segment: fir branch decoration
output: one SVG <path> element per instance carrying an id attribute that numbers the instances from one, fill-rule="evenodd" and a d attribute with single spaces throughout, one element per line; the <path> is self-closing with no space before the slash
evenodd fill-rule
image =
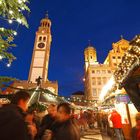
<path id="1" fill-rule="evenodd" d="M 10 23 L 15 22 L 17 22 L 18 25 L 17 26 L 20 24 L 28 28 L 29 26 L 27 22 L 27 20 L 25 16 L 25 12 L 28 12 L 29 14 L 30 10 L 29 7 L 26 5 L 30 2 L 27 0 L 0 0 L 0 19 Z M 16 57 L 12 54 L 10 49 L 11 49 L 17 45 L 13 43 L 14 39 L 14 36 L 18 34 L 17 33 L 16 30 L 10 29 L 8 29 L 4 27 L 0 27 L 0 60 L 3 59 L 9 60 L 8 61 L 8 63 L 11 64 L 14 59 L 15 61 Z"/>

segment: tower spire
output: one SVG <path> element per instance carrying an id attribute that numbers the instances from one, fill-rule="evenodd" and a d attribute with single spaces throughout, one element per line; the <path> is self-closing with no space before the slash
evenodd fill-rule
<path id="1" fill-rule="evenodd" d="M 122 38 L 120 39 L 123 39 L 123 35 L 119 36 Z"/>
<path id="2" fill-rule="evenodd" d="M 49 16 L 48 11 L 46 11 L 45 18 L 47 18 L 48 20 Z"/>

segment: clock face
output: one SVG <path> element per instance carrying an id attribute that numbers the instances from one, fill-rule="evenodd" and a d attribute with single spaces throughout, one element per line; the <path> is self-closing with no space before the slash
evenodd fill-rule
<path id="1" fill-rule="evenodd" d="M 38 48 L 44 48 L 45 46 L 45 44 L 43 43 L 39 43 L 38 46 Z"/>

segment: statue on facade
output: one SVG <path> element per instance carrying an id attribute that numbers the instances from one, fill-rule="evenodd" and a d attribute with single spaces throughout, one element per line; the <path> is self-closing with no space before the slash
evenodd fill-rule
<path id="1" fill-rule="evenodd" d="M 43 79 L 39 76 L 36 80 L 37 84 L 37 86 L 40 86 L 41 84 L 41 80 Z"/>

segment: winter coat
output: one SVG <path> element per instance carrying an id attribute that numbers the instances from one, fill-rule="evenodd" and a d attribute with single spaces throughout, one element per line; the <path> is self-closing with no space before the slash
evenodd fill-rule
<path id="1" fill-rule="evenodd" d="M 117 112 L 115 111 L 111 113 L 111 115 L 110 120 L 111 120 L 113 124 L 113 128 L 122 128 L 121 115 Z"/>
<path id="2" fill-rule="evenodd" d="M 56 119 L 49 114 L 47 114 L 47 116 L 46 114 L 42 120 L 38 134 L 39 137 L 41 138 L 43 136 L 46 129 L 50 129 L 52 125 L 55 120 Z"/>
<path id="3" fill-rule="evenodd" d="M 53 134 L 52 138 L 53 136 L 52 140 L 80 140 L 80 133 L 79 128 L 75 120 L 74 119 L 70 119 L 62 123 L 55 123 L 52 128 L 52 134 L 53 132 L 52 136 Z"/>
<path id="4" fill-rule="evenodd" d="M 30 140 L 30 138 L 28 134 L 28 131 L 27 126 L 24 120 L 25 114 L 22 110 L 22 109 L 17 106 L 18 105 L 8 104 L 10 105 L 6 105 L 1 108 L 0 109 L 0 140 L 13 140 L 11 139 L 16 140 Z"/>

